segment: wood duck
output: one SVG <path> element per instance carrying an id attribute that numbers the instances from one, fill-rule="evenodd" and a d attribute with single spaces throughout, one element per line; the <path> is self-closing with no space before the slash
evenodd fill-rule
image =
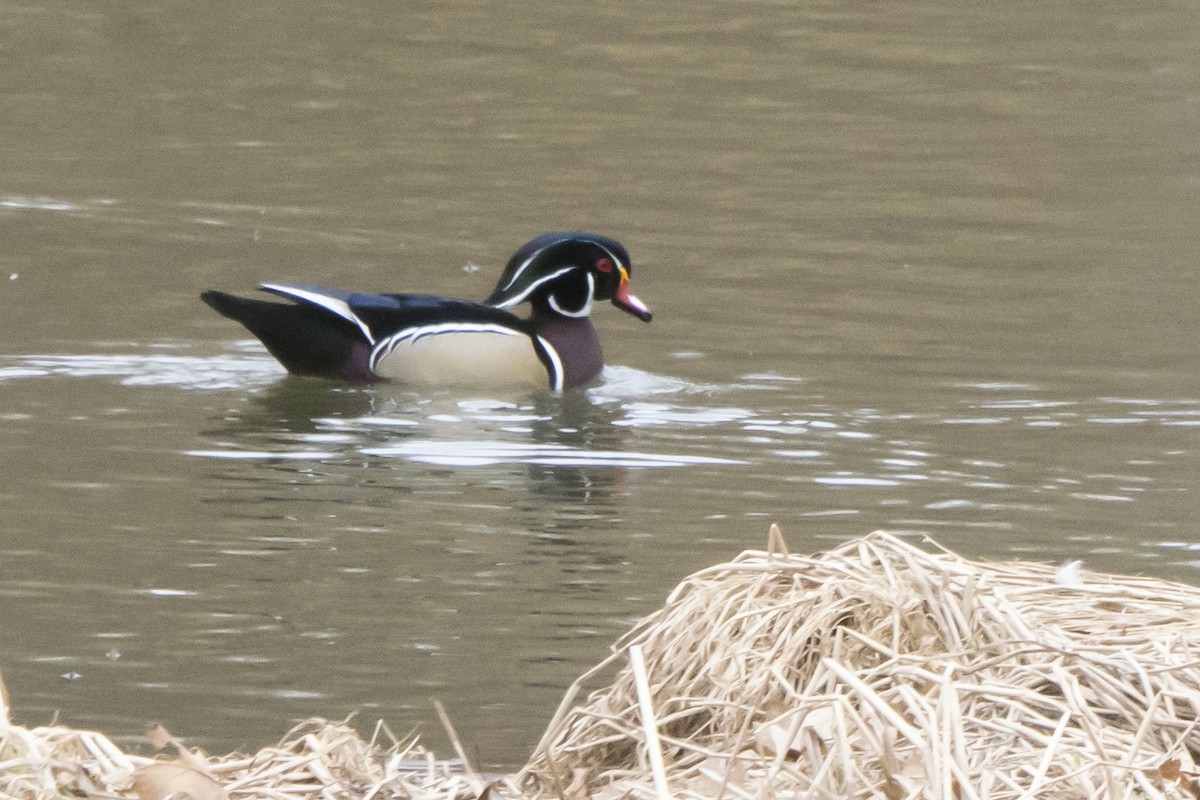
<path id="1" fill-rule="evenodd" d="M 631 264 L 627 250 L 613 238 L 581 232 L 560 232 L 541 235 L 521 247 L 510 259 L 491 295 L 483 303 L 421 294 L 360 294 L 307 285 L 261 284 L 261 290 L 292 300 L 292 304 L 244 298 L 212 290 L 201 293 L 202 300 L 221 314 L 244 324 L 291 373 L 359 383 L 392 381 L 418 385 L 531 386 L 559 391 L 587 384 L 599 374 L 603 365 L 602 350 L 590 317 L 593 300 L 610 300 L 614 305 L 648 323 L 652 312 L 629 291 Z M 528 301 L 532 314 L 524 319 L 506 310 Z"/>

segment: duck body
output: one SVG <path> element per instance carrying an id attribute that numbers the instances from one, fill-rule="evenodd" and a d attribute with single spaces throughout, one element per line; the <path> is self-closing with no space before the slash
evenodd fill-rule
<path id="1" fill-rule="evenodd" d="M 285 303 L 239 297 L 210 289 L 200 297 L 221 314 L 244 324 L 291 373 L 357 383 L 391 381 L 421 386 L 531 387 L 564 390 L 591 382 L 603 368 L 603 353 L 589 314 L 594 299 L 605 299 L 647 322 L 651 311 L 629 292 L 629 257 L 622 245 L 607 237 L 581 233 L 554 233 L 533 239 L 514 254 L 492 294 L 484 303 L 422 294 L 361 294 L 308 285 L 264 284 L 259 288 L 293 302 Z M 528 301 L 533 313 L 525 319 L 506 309 Z"/>

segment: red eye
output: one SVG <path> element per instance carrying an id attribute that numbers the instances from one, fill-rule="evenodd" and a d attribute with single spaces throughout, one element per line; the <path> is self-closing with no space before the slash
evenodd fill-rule
<path id="1" fill-rule="evenodd" d="M 596 262 L 595 267 L 599 272 L 607 273 L 613 271 L 614 265 L 610 259 L 606 258 L 601 258 Z"/>

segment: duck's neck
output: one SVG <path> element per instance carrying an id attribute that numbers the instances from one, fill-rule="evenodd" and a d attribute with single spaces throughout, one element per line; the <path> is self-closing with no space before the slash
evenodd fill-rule
<path id="1" fill-rule="evenodd" d="M 571 388 L 587 384 L 599 375 L 603 367 L 603 356 L 599 339 L 589 317 L 573 318 L 555 314 L 535 313 L 531 319 L 537 331 L 558 353 L 564 371 L 563 388 Z"/>

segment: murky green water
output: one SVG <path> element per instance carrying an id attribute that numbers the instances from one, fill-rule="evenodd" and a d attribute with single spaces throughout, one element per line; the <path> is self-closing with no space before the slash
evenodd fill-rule
<path id="1" fill-rule="evenodd" d="M 1200 252 L 1200 56 L 1196 5 L 862 6 L 850 3 L 624 4 L 153 4 L 136 2 L 6 4 L 0 22 L 0 665 L 22 723 L 60 720 L 132 740 L 150 718 L 211 749 L 260 746 L 310 714 L 421 728 L 436 748 L 443 742 L 429 698 L 441 698 L 483 764 L 521 763 L 568 684 L 687 573 L 763 544 L 768 523 L 779 521 L 795 548 L 814 550 L 879 527 L 935 539 L 970 556 L 1084 559 L 1088 566 L 1200 581 L 1200 406 L 1196 255 Z M 483 298 L 512 249 L 542 230 L 591 228 L 621 238 L 635 257 L 634 288 L 657 314 L 648 328 L 604 307 L 596 311 L 610 366 L 600 387 L 558 398 L 425 395 L 285 378 L 267 354 L 197 300 L 200 289 L 248 290 L 265 279 Z"/>

